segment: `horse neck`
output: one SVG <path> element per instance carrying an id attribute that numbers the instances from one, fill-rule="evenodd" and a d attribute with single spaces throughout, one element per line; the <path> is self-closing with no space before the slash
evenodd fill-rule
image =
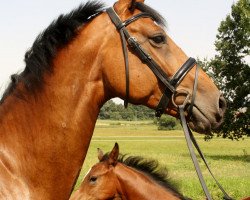
<path id="1" fill-rule="evenodd" d="M 139 199 L 142 200 L 163 199 L 176 200 L 180 199 L 171 192 L 161 186 L 154 181 L 150 178 L 141 172 L 129 167 L 125 166 L 121 164 L 117 164 L 115 172 L 117 175 L 120 183 L 121 191 L 120 191 L 125 197 L 125 199 L 130 200 L 135 200 Z"/>
<path id="2" fill-rule="evenodd" d="M 79 43 L 88 45 L 87 41 L 83 42 L 79 35 L 68 47 L 61 50 L 53 61 L 53 73 L 44 75 L 45 84 L 42 89 L 33 94 L 25 91 L 21 83 L 16 87 L 23 92 L 25 100 L 19 99 L 11 93 L 0 106 L 0 161 L 4 160 L 7 167 L 7 171 L 15 177 L 19 177 L 29 189 L 30 194 L 35 200 L 37 196 L 42 199 L 64 199 L 69 196 L 74 182 L 77 177 L 80 170 L 90 142 L 96 120 L 98 116 L 99 110 L 105 100 L 100 73 L 98 69 L 98 58 L 94 59 L 95 55 L 94 51 L 87 52 L 82 44 L 80 54 L 86 57 L 79 56 Z M 1 166 L 0 164 L 0 178 L 1 176 Z"/>

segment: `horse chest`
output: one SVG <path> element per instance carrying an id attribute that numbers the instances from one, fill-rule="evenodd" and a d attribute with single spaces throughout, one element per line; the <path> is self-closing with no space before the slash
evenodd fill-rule
<path id="1" fill-rule="evenodd" d="M 30 194 L 28 186 L 25 183 L 25 182 L 18 177 L 11 173 L 6 167 L 0 159 L 0 175 L 1 179 L 0 184 L 0 199 L 9 200 L 14 200 L 12 199 L 19 200 L 26 200 L 30 199 Z"/>

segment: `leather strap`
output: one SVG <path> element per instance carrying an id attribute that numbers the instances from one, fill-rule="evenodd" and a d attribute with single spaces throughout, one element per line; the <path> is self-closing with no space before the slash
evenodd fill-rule
<path id="1" fill-rule="evenodd" d="M 184 105 L 180 105 L 182 106 L 179 106 L 179 111 L 181 122 L 186 140 L 189 151 L 197 174 L 204 192 L 208 200 L 212 200 L 212 198 L 209 192 L 202 174 L 196 155 L 194 151 L 193 146 L 194 145 L 199 154 L 203 161 L 210 174 L 215 181 L 217 185 L 224 195 L 224 199 L 227 200 L 233 200 L 225 191 L 221 185 L 217 180 L 213 174 L 203 154 L 190 129 L 187 124 L 185 116 Z"/>
<path id="2" fill-rule="evenodd" d="M 116 13 L 112 7 L 106 10 L 112 21 L 119 32 L 121 37 L 123 54 L 124 55 L 125 69 L 126 88 L 126 94 L 124 102 L 124 107 L 127 108 L 129 100 L 130 89 L 129 78 L 129 64 L 127 46 L 127 40 L 131 37 L 126 29 L 126 26 L 140 18 L 150 17 L 152 16 L 147 13 L 140 13 L 123 22 L 122 22 L 120 18 Z"/>
<path id="3" fill-rule="evenodd" d="M 159 118 L 161 117 L 161 116 L 165 111 L 166 110 L 170 100 L 170 98 L 172 98 L 173 93 L 167 88 L 165 88 L 165 90 L 161 97 L 161 98 L 156 108 L 155 112 L 155 116 Z"/>
<path id="4" fill-rule="evenodd" d="M 187 115 L 188 113 L 188 117 L 189 119 L 192 115 L 192 112 L 193 108 L 196 95 L 197 92 L 198 80 L 199 67 L 200 66 L 196 65 L 196 69 L 195 74 L 194 82 L 192 94 L 192 97 L 188 112 Z"/>
<path id="5" fill-rule="evenodd" d="M 107 9 L 107 13 L 108 13 L 112 21 L 118 30 L 120 34 L 122 44 L 122 48 L 124 57 L 125 67 L 125 71 L 126 89 L 126 94 L 124 102 L 124 107 L 127 108 L 129 100 L 129 96 L 130 92 L 129 87 L 129 66 L 128 55 L 126 43 L 126 39 L 124 31 L 125 27 L 125 24 L 121 22 L 121 21 L 118 15 L 114 11 L 112 7 Z"/>
<path id="6" fill-rule="evenodd" d="M 210 168 L 204 156 L 204 155 L 201 150 L 192 132 L 188 126 L 188 132 L 190 136 L 192 142 L 200 156 L 206 166 L 206 167 L 208 170 L 210 174 L 213 178 L 217 185 L 224 195 L 224 199 L 227 200 L 233 200 L 226 192 L 224 189 L 215 177 Z"/>
<path id="7" fill-rule="evenodd" d="M 126 108 L 128 107 L 129 97 L 130 92 L 129 87 L 130 87 L 129 84 L 129 65 L 128 54 L 126 44 L 126 40 L 123 29 L 122 27 L 120 30 L 120 32 L 122 43 L 122 47 L 124 56 L 125 66 L 125 70 L 126 86 L 126 94 L 124 103 L 124 107 Z"/>
<path id="8" fill-rule="evenodd" d="M 174 75 L 170 81 L 172 85 L 176 88 L 187 74 L 194 66 L 196 64 L 196 60 L 194 58 L 190 57 L 179 69 Z"/>
<path id="9" fill-rule="evenodd" d="M 212 198 L 209 192 L 202 174 L 201 171 L 198 161 L 193 148 L 189 133 L 187 123 L 185 118 L 184 109 L 184 105 L 180 105 L 182 106 L 179 106 L 179 110 L 181 121 L 181 122 L 184 132 L 187 144 L 190 154 L 191 157 L 197 174 L 204 192 L 208 200 L 212 200 Z"/>
<path id="10" fill-rule="evenodd" d="M 130 37 L 128 40 L 128 42 L 129 44 L 136 53 L 138 57 L 142 60 L 143 63 L 147 64 L 147 65 L 155 75 L 165 86 L 166 87 L 173 93 L 175 90 L 175 88 L 170 84 L 170 80 L 168 76 L 151 57 L 146 51 L 146 50 L 141 47 L 141 46 L 134 37 Z"/>

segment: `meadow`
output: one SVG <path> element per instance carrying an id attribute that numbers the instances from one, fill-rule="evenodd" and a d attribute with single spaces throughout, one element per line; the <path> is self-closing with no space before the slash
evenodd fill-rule
<path id="1" fill-rule="evenodd" d="M 179 189 L 184 195 L 196 200 L 205 199 L 189 154 L 184 136 L 182 130 L 166 131 L 158 131 L 156 126 L 150 121 L 131 121 L 133 122 L 123 121 L 98 120 L 96 126 L 86 158 L 79 178 L 76 185 L 75 189 L 78 188 L 85 174 L 94 163 L 98 162 L 97 155 L 97 148 L 101 148 L 105 152 L 111 151 L 116 141 L 120 147 L 120 152 L 124 154 L 144 156 L 144 157 L 158 160 L 160 164 L 167 168 L 171 179 L 177 184 Z M 214 174 L 229 195 L 235 199 L 240 199 L 250 195 L 250 138 L 238 141 L 232 141 L 227 139 L 215 138 L 209 141 L 204 141 L 203 136 L 198 134 L 194 134 Z M 222 199 L 222 194 L 209 174 L 200 158 L 199 160 L 204 176 L 210 191 L 214 199 Z"/>

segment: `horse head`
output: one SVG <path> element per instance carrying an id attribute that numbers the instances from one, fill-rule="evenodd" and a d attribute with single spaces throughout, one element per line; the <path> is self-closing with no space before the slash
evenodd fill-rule
<path id="1" fill-rule="evenodd" d="M 115 19 L 105 13 L 105 27 L 103 31 L 107 34 L 103 37 L 102 52 L 102 69 L 108 98 L 117 96 L 134 104 L 143 104 L 151 108 L 156 109 L 160 102 L 164 93 L 168 93 L 168 100 L 165 104 L 163 112 L 171 115 L 175 117 L 179 117 L 176 107 L 184 102 L 188 95 L 195 96 L 191 117 L 189 119 L 189 124 L 194 131 L 209 133 L 212 129 L 216 128 L 221 124 L 226 106 L 225 100 L 216 86 L 201 68 L 197 77 L 197 64 L 194 63 L 192 67 L 186 71 L 184 75 L 180 75 L 179 69 L 189 59 L 183 51 L 170 37 L 166 32 L 164 27 L 165 21 L 155 10 L 145 5 L 143 0 L 120 0 L 114 5 Z M 149 66 L 147 62 L 152 62 L 143 60 L 143 55 L 138 55 L 138 51 L 130 44 L 131 38 L 136 40 L 137 44 L 142 50 L 146 57 L 148 56 L 160 69 L 160 73 L 166 74 L 168 80 L 173 86 L 173 91 L 166 90 L 166 85 L 163 80 L 155 75 L 155 73 Z M 177 80 L 178 84 L 173 84 L 173 79 L 177 77 L 176 72 L 181 76 L 181 80 Z M 196 91 L 196 97 L 194 94 L 194 88 L 195 78 L 198 83 Z M 192 98 L 189 98 L 186 107 L 190 107 Z M 127 29 L 123 34 L 125 39 L 122 39 L 122 30 Z M 127 39 L 126 46 L 123 41 Z M 122 20 L 120 24 L 116 20 Z"/>

